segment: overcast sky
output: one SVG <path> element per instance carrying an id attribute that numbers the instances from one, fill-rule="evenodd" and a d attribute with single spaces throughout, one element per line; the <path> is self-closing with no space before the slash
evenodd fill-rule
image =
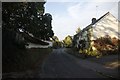
<path id="1" fill-rule="evenodd" d="M 60 0 L 62 1 L 54 0 L 47 0 L 46 4 L 45 5 L 45 13 L 49 13 L 52 14 L 53 20 L 52 19 L 52 24 L 53 30 L 55 34 L 56 37 L 57 35 L 59 39 L 62 40 L 68 35 L 69 35 L 73 36 L 78 27 L 80 27 L 82 29 L 84 28 L 91 23 L 91 19 L 94 17 L 98 18 L 97 19 L 109 11 L 112 14 L 117 18 L 118 16 L 118 1 L 120 0 L 100 0 L 98 3 L 98 0 Z"/>

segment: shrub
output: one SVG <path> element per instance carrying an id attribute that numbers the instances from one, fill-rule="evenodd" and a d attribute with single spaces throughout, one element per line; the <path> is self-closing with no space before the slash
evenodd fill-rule
<path id="1" fill-rule="evenodd" d="M 102 55 L 115 54 L 119 52 L 117 52 L 118 50 L 118 39 L 114 37 L 115 38 L 110 38 L 109 36 L 105 37 L 107 36 L 99 38 L 94 41 L 94 45 L 93 45 L 101 54 Z"/>
<path id="2" fill-rule="evenodd" d="M 86 49 L 81 50 L 83 49 L 80 49 L 79 52 L 80 53 L 91 56 L 99 56 L 100 55 L 96 48 L 94 47 L 90 47 Z"/>
<path id="3" fill-rule="evenodd" d="M 84 54 L 90 56 L 96 56 L 96 58 L 98 58 L 102 56 L 102 55 L 117 54 L 118 54 L 119 50 L 120 52 L 119 46 L 120 48 L 120 40 L 114 37 L 112 39 L 109 35 L 105 35 L 107 36 L 101 37 L 93 41 L 95 43 L 92 44 L 87 48 L 84 47 L 79 49 L 79 53 Z"/>

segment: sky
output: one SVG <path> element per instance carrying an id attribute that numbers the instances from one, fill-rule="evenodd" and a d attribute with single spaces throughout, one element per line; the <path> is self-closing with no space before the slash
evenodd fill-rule
<path id="1" fill-rule="evenodd" d="M 84 28 L 91 23 L 91 20 L 93 17 L 98 19 L 100 17 L 109 11 L 114 16 L 117 18 L 118 18 L 118 1 L 120 0 L 98 0 L 100 1 L 96 0 L 59 0 L 61 1 L 55 0 L 46 0 L 47 2 L 45 4 L 45 13 L 49 13 L 51 14 L 53 19 L 52 22 L 52 27 L 54 28 L 52 28 L 55 34 L 59 39 L 59 40 L 63 40 L 67 35 L 71 35 L 72 36 L 76 34 L 76 31 L 79 26 L 82 30 Z"/>

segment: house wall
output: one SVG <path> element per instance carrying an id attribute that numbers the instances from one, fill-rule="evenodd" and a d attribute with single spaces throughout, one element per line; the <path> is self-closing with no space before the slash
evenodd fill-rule
<path id="1" fill-rule="evenodd" d="M 49 43 L 48 47 L 53 47 L 53 42 L 51 41 L 43 41 Z"/>
<path id="2" fill-rule="evenodd" d="M 49 45 L 43 45 L 31 43 L 27 43 L 30 45 L 26 46 L 26 48 L 48 48 L 53 46 L 53 43 L 49 41 L 44 41 L 49 43 Z"/>
<path id="3" fill-rule="evenodd" d="M 120 38 L 120 37 L 117 36 L 120 36 L 120 35 L 117 34 L 120 34 L 120 33 L 118 33 L 120 28 L 118 28 L 118 21 L 115 17 L 110 14 L 109 14 L 103 18 L 98 22 L 92 26 L 93 28 L 93 33 L 91 39 L 92 40 L 96 40 L 98 38 L 103 37 L 107 35 L 109 35 L 112 39 L 114 37 L 119 38 Z"/>

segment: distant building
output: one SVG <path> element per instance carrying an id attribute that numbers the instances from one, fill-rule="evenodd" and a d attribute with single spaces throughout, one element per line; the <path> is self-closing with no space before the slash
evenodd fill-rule
<path id="1" fill-rule="evenodd" d="M 19 29 L 16 33 L 16 35 L 15 40 L 16 44 L 23 46 L 25 46 L 27 48 L 46 48 L 54 46 L 53 45 L 51 41 L 47 41 L 39 39 L 40 38 L 34 37 L 31 33 L 24 31 L 21 30 L 23 29 Z"/>
<path id="2" fill-rule="evenodd" d="M 98 19 L 94 18 L 92 19 L 92 23 L 86 27 L 77 34 L 74 36 L 74 41 L 73 39 L 74 45 L 75 47 L 79 48 L 83 48 L 85 49 L 90 47 L 91 46 L 95 45 L 95 41 L 100 38 L 106 37 L 110 37 L 111 39 L 115 39 L 120 40 L 120 31 L 119 33 L 120 29 L 120 22 L 109 12 L 108 12 L 102 16 Z"/>
<path id="3" fill-rule="evenodd" d="M 51 41 L 48 41 L 42 40 L 33 36 L 32 36 L 28 33 L 24 32 L 24 34 L 23 34 L 26 42 L 27 42 L 28 45 L 26 45 L 26 48 L 46 48 L 54 46 L 53 45 Z"/>

